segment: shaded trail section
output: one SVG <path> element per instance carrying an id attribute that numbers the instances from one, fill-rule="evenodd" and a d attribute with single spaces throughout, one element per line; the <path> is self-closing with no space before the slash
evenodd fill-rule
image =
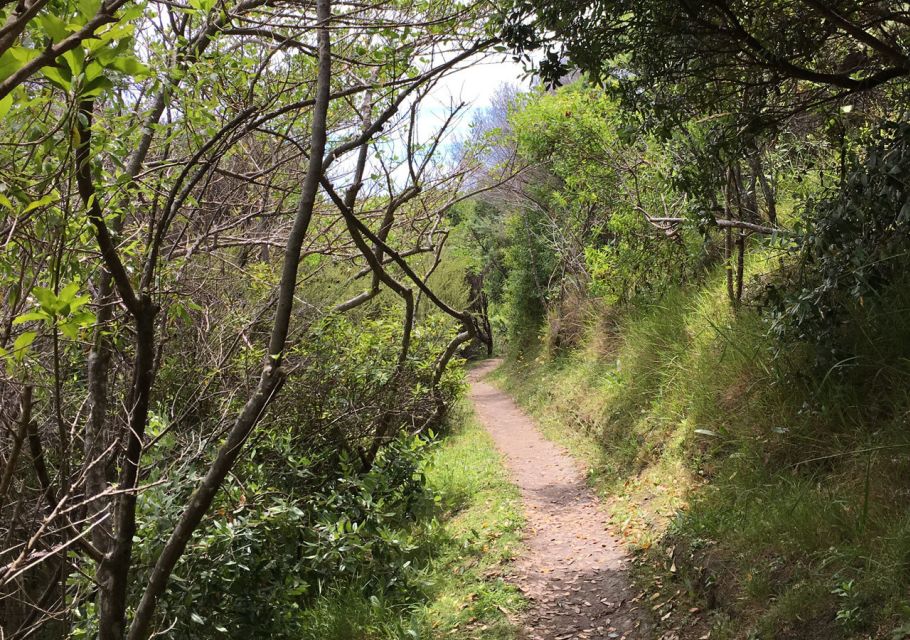
<path id="1" fill-rule="evenodd" d="M 509 396 L 482 379 L 498 365 L 500 361 L 488 360 L 469 372 L 470 396 L 479 419 L 492 436 L 521 492 L 527 523 L 525 534 L 526 552 L 515 562 L 512 579 L 530 601 L 531 607 L 524 621 L 524 637 L 530 640 L 611 639 L 642 640 L 650 638 L 649 627 L 638 617 L 626 571 L 628 555 L 608 530 L 607 519 L 596 497 L 585 482 L 584 473 L 566 452 L 542 436 L 531 418 L 521 411 Z"/>

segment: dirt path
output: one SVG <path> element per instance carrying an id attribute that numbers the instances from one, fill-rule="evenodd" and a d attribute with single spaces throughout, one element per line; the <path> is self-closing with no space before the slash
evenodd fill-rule
<path id="1" fill-rule="evenodd" d="M 527 553 L 514 564 L 514 581 L 531 602 L 531 608 L 524 622 L 526 639 L 533 640 L 605 639 L 647 640 L 651 637 L 638 617 L 626 571 L 628 556 L 607 528 L 606 517 L 597 499 L 586 484 L 582 470 L 568 454 L 540 434 L 532 420 L 517 407 L 510 397 L 481 379 L 500 363 L 491 359 L 470 372 L 470 395 L 479 418 L 493 437 L 521 491 L 527 520 L 526 537 Z"/>

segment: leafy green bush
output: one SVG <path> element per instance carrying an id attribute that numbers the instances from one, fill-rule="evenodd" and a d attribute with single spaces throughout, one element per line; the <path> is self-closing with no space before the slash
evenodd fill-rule
<path id="1" fill-rule="evenodd" d="M 171 638 L 203 638 L 248 637 L 297 638 L 303 630 L 304 611 L 326 589 L 352 589 L 385 598 L 421 586 L 414 582 L 423 541 L 433 536 L 437 525 L 431 516 L 437 498 L 425 481 L 424 470 L 433 441 L 420 436 L 402 436 L 383 449 L 372 468 L 363 474 L 357 461 L 342 456 L 336 469 L 317 474 L 311 460 L 287 451 L 288 466 L 311 487 L 309 491 L 289 491 L 273 484 L 268 467 L 247 465 L 225 491 L 216 508 L 219 517 L 195 536 L 166 597 L 162 615 L 173 620 Z M 160 533 L 176 515 L 161 512 L 182 502 L 169 500 L 173 489 L 162 485 L 145 493 L 141 553 L 153 558 L 161 541 Z"/>
<path id="2" fill-rule="evenodd" d="M 545 217 L 538 211 L 528 210 L 509 219 L 507 224 L 508 246 L 505 255 L 505 261 L 508 271 L 504 289 L 503 301 L 508 329 L 510 348 L 519 351 L 524 350 L 536 337 L 546 317 L 546 307 L 549 290 L 549 277 L 555 258 L 552 250 L 541 238 L 542 231 L 546 224 Z"/>
<path id="3" fill-rule="evenodd" d="M 356 592 L 390 602 L 407 601 L 411 592 L 422 590 L 421 573 L 429 543 L 437 535 L 436 496 L 423 475 L 435 438 L 428 421 L 437 407 L 432 382 L 435 360 L 453 333 L 452 323 L 432 313 L 413 331 L 409 360 L 399 367 L 398 358 L 402 331 L 396 307 L 381 297 L 366 310 L 367 317 L 330 316 L 310 325 L 306 336 L 287 356 L 290 371 L 283 392 L 269 407 L 269 412 L 213 506 L 213 515 L 192 539 L 161 604 L 161 622 L 172 638 L 301 638 L 310 615 L 307 610 L 326 592 Z M 223 427 L 217 417 L 233 413 L 234 396 L 200 398 L 198 410 L 175 417 L 163 402 L 153 410 L 148 433 L 159 443 L 146 457 L 145 488 L 139 497 L 134 588 L 142 588 L 155 561 L 206 464 L 208 447 L 198 439 L 200 431 L 217 441 Z M 165 359 L 160 380 L 176 394 L 187 394 L 185 380 L 203 376 L 192 357 Z M 239 351 L 220 374 L 226 387 L 248 378 L 244 371 L 261 363 L 262 354 L 251 348 Z M 438 392 L 447 404 L 453 403 L 462 389 L 463 372 L 454 368 L 445 374 Z M 76 637 L 95 636 L 93 602 L 88 598 L 75 608 L 86 622 L 77 629 Z M 368 460 L 369 449 L 376 441 L 381 445 L 374 460 Z"/>
<path id="4" fill-rule="evenodd" d="M 852 157 L 844 183 L 829 196 L 807 202 L 804 213 L 804 228 L 793 248 L 796 259 L 789 278 L 767 287 L 764 298 L 774 335 L 785 342 L 796 340 L 823 346 L 825 361 L 852 355 L 844 352 L 845 345 L 844 335 L 850 333 L 851 316 L 865 308 L 889 304 L 880 294 L 904 273 L 910 251 L 910 126 L 904 123 L 887 123 L 874 137 L 863 152 Z"/>

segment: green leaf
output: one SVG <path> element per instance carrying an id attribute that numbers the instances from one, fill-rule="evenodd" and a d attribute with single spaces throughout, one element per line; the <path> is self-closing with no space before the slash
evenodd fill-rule
<path id="1" fill-rule="evenodd" d="M 98 12 L 101 6 L 101 0 L 78 0 L 77 5 L 79 14 L 83 24 L 95 16 Z"/>
<path id="2" fill-rule="evenodd" d="M 12 94 L 10 93 L 0 100 L 0 120 L 2 120 L 8 113 L 12 105 Z M 1 199 L 0 204 L 4 204 L 6 206 L 11 209 L 12 207 L 9 203 L 8 199 L 0 194 Z"/>
<path id="3" fill-rule="evenodd" d="M 13 47 L 9 49 L 8 53 L 16 60 L 23 64 L 31 61 L 39 55 L 39 51 L 25 47 Z"/>
<path id="4" fill-rule="evenodd" d="M 18 325 L 31 321 L 47 321 L 52 318 L 47 313 L 40 311 L 32 311 L 18 316 L 12 322 L 13 326 Z"/>
<path id="5" fill-rule="evenodd" d="M 80 328 L 77 323 L 69 322 L 65 322 L 58 325 L 60 329 L 64 336 L 70 339 L 74 340 L 78 338 L 78 333 Z"/>
<path id="6" fill-rule="evenodd" d="M 37 299 L 42 310 L 50 315 L 56 315 L 57 309 L 58 308 L 56 295 L 50 289 L 43 287 L 35 287 L 33 293 Z"/>
<path id="7" fill-rule="evenodd" d="M 67 37 L 69 32 L 64 21 L 55 15 L 49 14 L 44 14 L 37 17 L 36 21 L 43 32 L 55 43 L 59 42 Z"/>
<path id="8" fill-rule="evenodd" d="M 101 76 L 104 72 L 104 68 L 97 60 L 92 60 L 85 67 L 85 76 L 86 82 L 90 82 Z"/>
<path id="9" fill-rule="evenodd" d="M 37 335 L 37 332 L 25 332 L 16 338 L 13 345 L 13 356 L 16 360 L 21 362 L 24 358 L 26 351 L 34 341 Z"/>
<path id="10" fill-rule="evenodd" d="M 110 66 L 114 59 L 120 56 L 130 55 L 130 43 L 129 39 L 123 39 L 115 45 L 109 44 L 105 45 L 101 44 L 93 50 L 93 56 L 96 61 L 104 67 Z"/>
<path id="11" fill-rule="evenodd" d="M 71 302 L 70 305 L 73 312 L 74 312 L 86 304 L 90 300 L 90 296 L 86 295 L 76 296 Z"/>
<path id="12" fill-rule="evenodd" d="M 57 299 L 63 302 L 71 303 L 74 300 L 75 296 L 79 289 L 79 282 L 74 282 L 65 286 L 60 292 L 57 296 Z"/>
<path id="13" fill-rule="evenodd" d="M 70 318 L 70 322 L 76 323 L 81 327 L 88 327 L 94 325 L 96 318 L 95 314 L 89 311 L 82 311 L 71 314 Z"/>
<path id="14" fill-rule="evenodd" d="M 78 76 L 82 71 L 84 66 L 85 52 L 81 47 L 77 47 L 64 53 L 62 56 L 66 62 L 73 77 Z"/>
<path id="15" fill-rule="evenodd" d="M 189 0 L 189 4 L 194 8 L 200 11 L 207 13 L 211 11 L 215 4 L 215 0 Z"/>
<path id="16" fill-rule="evenodd" d="M 41 73 L 54 84 L 65 91 L 69 91 L 71 87 L 70 79 L 65 77 L 64 72 L 62 67 L 53 67 L 49 66 L 41 68 Z"/>
<path id="17" fill-rule="evenodd" d="M 32 202 L 26 206 L 22 213 L 27 213 L 33 210 L 47 205 L 57 201 L 60 197 L 58 192 L 55 190 L 37 200 Z"/>
<path id="18" fill-rule="evenodd" d="M 129 44 L 135 29 L 135 25 L 128 22 L 129 18 L 125 15 L 121 17 L 121 23 L 112 26 L 105 31 L 98 33 L 97 39 L 91 41 L 86 44 L 88 51 L 93 52 L 106 48 L 110 48 L 110 43 L 120 40 L 124 44 Z"/>
<path id="19" fill-rule="evenodd" d="M 149 68 L 134 57 L 130 55 L 113 58 L 109 66 L 129 76 L 136 78 L 148 76 L 151 72 Z"/>
<path id="20" fill-rule="evenodd" d="M 84 97 L 97 96 L 113 88 L 113 82 L 105 76 L 99 76 L 87 82 L 81 94 Z"/>
<path id="21" fill-rule="evenodd" d="M 0 80 L 5 79 L 20 69 L 30 60 L 39 55 L 38 51 L 24 47 L 12 47 L 0 56 Z"/>
<path id="22" fill-rule="evenodd" d="M 133 21 L 142 16 L 145 10 L 145 2 L 138 2 L 130 6 L 129 4 L 123 11 L 121 17 L 121 22 L 128 23 Z M 128 25 L 132 28 L 133 25 Z"/>

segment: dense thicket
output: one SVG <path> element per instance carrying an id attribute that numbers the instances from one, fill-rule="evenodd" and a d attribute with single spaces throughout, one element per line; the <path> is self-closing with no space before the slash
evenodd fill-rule
<path id="1" fill-rule="evenodd" d="M 576 80 L 564 90 L 512 98 L 507 124 L 493 130 L 501 145 L 510 146 L 527 165 L 522 176 L 510 184 L 510 197 L 499 197 L 499 210 L 523 218 L 526 232 L 537 224 L 535 260 L 541 273 L 524 277 L 557 317 L 570 289 L 623 303 L 646 291 L 651 296 L 702 276 L 718 264 L 726 271 L 728 296 L 736 304 L 746 297 L 764 308 L 778 338 L 821 343 L 835 339 L 842 309 L 855 300 L 868 301 L 901 271 L 905 233 L 904 142 L 908 28 L 905 7 L 895 2 L 734 2 L 661 0 L 643 3 L 512 3 L 502 10 L 504 39 L 551 84 Z M 744 270 L 751 248 L 780 261 L 748 293 Z M 529 250 L 516 228 L 511 244 L 514 251 Z M 487 206 L 497 206 L 496 198 L 486 196 Z"/>
<path id="2" fill-rule="evenodd" d="M 448 366 L 467 340 L 490 341 L 467 282 L 433 276 L 446 250 L 448 210 L 476 187 L 465 182 L 478 156 L 441 153 L 463 104 L 433 119 L 420 108 L 442 77 L 482 56 L 491 43 L 480 4 L 384 1 L 370 4 L 193 1 L 188 4 L 36 0 L 3 5 L 0 33 L 0 357 L 0 635 L 6 638 L 51 637 L 146 638 L 158 635 L 299 637 L 302 609 L 334 581 L 394 589 L 413 545 L 392 531 L 413 519 L 423 501 L 418 440 L 439 425 L 459 386 Z"/>

